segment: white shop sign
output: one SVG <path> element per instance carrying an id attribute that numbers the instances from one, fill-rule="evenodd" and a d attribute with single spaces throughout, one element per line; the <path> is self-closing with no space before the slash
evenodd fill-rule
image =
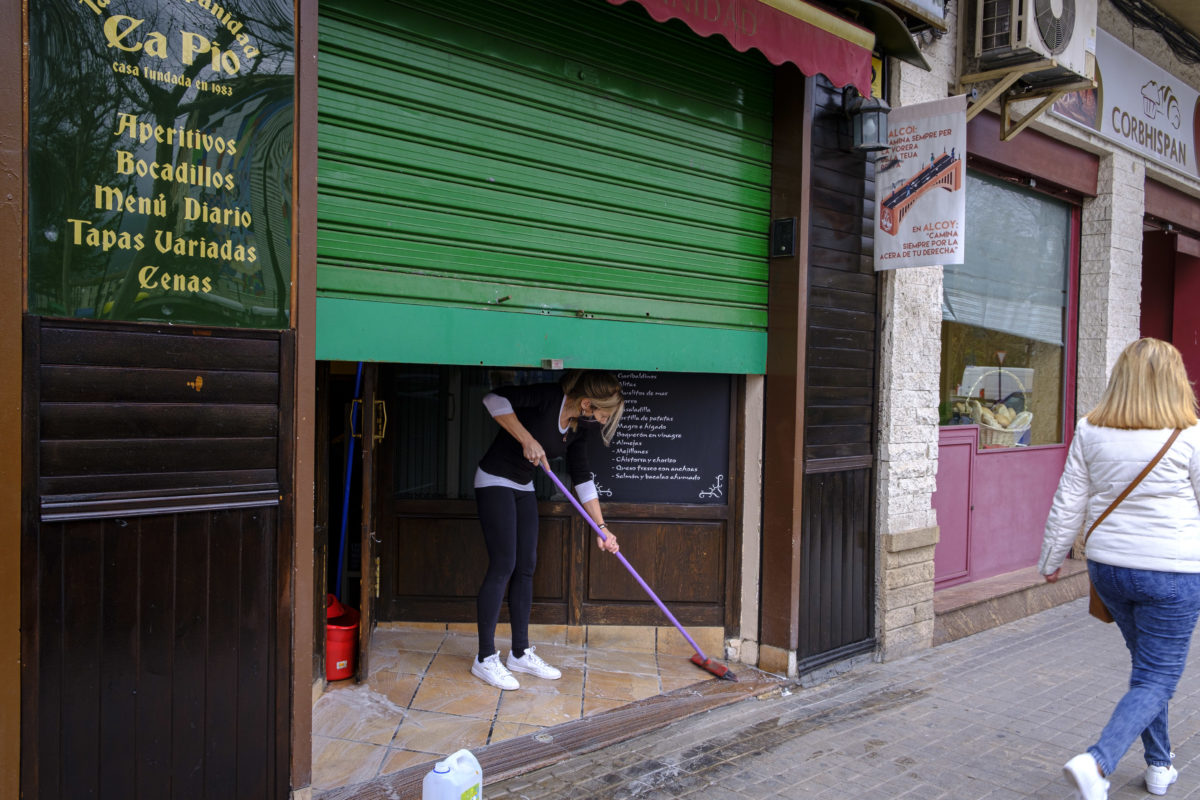
<path id="1" fill-rule="evenodd" d="M 1200 177 L 1196 161 L 1199 93 L 1183 81 L 1142 56 L 1103 30 L 1098 30 L 1096 42 L 1096 72 L 1097 88 L 1065 95 L 1052 106 L 1051 113 L 1065 120 L 1090 129 L 1121 146 L 1191 177 Z"/>

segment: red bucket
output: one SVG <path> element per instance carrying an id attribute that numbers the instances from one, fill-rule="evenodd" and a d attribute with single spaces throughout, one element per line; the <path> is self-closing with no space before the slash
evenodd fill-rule
<path id="1" fill-rule="evenodd" d="M 359 614 L 358 610 L 342 606 L 332 594 L 327 597 L 327 630 L 325 659 L 327 681 L 342 680 L 353 677 L 356 671 L 357 657 Z M 335 616 L 328 616 L 329 612 L 340 612 Z"/>

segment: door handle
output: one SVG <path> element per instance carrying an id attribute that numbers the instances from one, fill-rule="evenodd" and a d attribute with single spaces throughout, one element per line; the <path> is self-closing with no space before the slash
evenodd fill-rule
<path id="1" fill-rule="evenodd" d="M 361 438 L 361 433 L 357 432 L 361 424 L 361 413 L 360 415 L 362 400 L 356 398 L 351 401 L 350 416 L 349 420 L 351 436 L 354 438 Z"/>
<path id="2" fill-rule="evenodd" d="M 385 437 L 387 426 L 386 402 L 382 400 L 374 400 L 375 419 L 375 430 L 373 435 L 374 441 L 378 442 Z"/>

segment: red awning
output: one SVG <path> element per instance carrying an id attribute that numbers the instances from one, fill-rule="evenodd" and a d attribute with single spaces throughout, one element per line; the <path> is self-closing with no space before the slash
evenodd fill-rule
<path id="1" fill-rule="evenodd" d="M 853 85 L 863 96 L 870 96 L 872 72 L 871 59 L 875 36 L 871 31 L 799 0 L 636 0 L 657 22 L 679 19 L 701 36 L 722 35 L 739 51 L 744 52 L 751 48 L 758 49 L 772 64 L 793 63 L 806 75 L 824 74 L 835 86 Z M 607 0 L 619 6 L 630 0 Z"/>

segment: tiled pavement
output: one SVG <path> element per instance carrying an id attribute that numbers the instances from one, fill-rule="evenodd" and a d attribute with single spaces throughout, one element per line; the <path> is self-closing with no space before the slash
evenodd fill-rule
<path id="1" fill-rule="evenodd" d="M 857 662 L 769 696 L 743 701 L 679 721 L 666 728 L 485 787 L 488 800 L 545 800 L 551 798 L 748 798 L 822 799 L 828 798 L 984 800 L 1066 800 L 1073 796 L 1061 778 L 1061 764 L 1094 741 L 1128 681 L 1128 657 L 1118 630 L 1086 616 L 1086 598 L 889 663 Z M 1200 799 L 1200 656 L 1193 647 L 1191 663 L 1172 703 L 1171 730 L 1181 776 L 1167 797 Z M 1144 799 L 1142 747 L 1137 741 L 1111 776 L 1110 800 Z"/>
<path id="2" fill-rule="evenodd" d="M 474 625 L 384 623 L 372 635 L 369 678 L 364 684 L 350 680 L 331 683 L 313 705 L 313 788 L 316 793 L 386 776 L 414 765 L 431 762 L 462 748 L 473 749 L 522 736 L 536 735 L 544 729 L 708 680 L 711 676 L 690 663 L 691 648 L 673 627 L 605 626 L 580 627 L 532 625 L 530 635 L 539 655 L 564 671 L 561 680 L 549 681 L 518 673 L 521 689 L 507 693 L 483 683 L 468 672 L 478 645 Z M 722 653 L 721 627 L 689 629 L 706 654 Z M 506 657 L 509 644 L 507 625 L 497 629 L 497 646 Z"/>

